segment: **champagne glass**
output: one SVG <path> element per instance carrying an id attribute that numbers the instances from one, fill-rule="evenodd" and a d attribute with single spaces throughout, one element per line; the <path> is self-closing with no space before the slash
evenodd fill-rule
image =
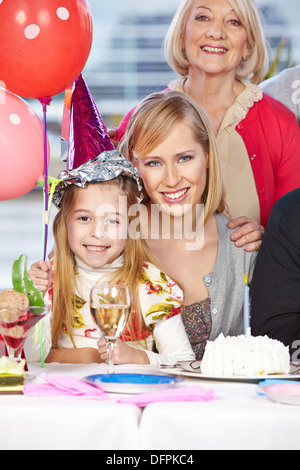
<path id="1" fill-rule="evenodd" d="M 90 299 L 90 307 L 92 316 L 98 330 L 102 338 L 105 339 L 108 353 L 108 373 L 110 374 L 114 373 L 113 354 L 114 342 L 121 336 L 126 326 L 130 314 L 132 301 L 131 294 L 129 286 L 123 285 L 115 285 L 107 283 L 99 283 L 91 290 Z"/>
<path id="2" fill-rule="evenodd" d="M 15 360 L 20 360 L 23 347 L 26 339 L 32 327 L 49 312 L 49 307 L 41 307 L 33 306 L 23 309 L 10 307 L 0 308 L 0 333 L 8 351 L 9 358 Z"/>

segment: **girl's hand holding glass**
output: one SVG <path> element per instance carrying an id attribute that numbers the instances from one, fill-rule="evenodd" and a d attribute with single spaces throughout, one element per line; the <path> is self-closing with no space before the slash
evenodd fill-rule
<path id="1" fill-rule="evenodd" d="M 113 351 L 114 345 L 117 340 L 122 334 L 126 326 L 130 314 L 132 301 L 131 294 L 129 286 L 115 285 L 107 283 L 99 283 L 91 290 L 90 301 L 90 306 L 93 319 L 102 338 L 106 341 L 108 360 L 108 373 L 114 373 L 113 360 Z"/>
<path id="2" fill-rule="evenodd" d="M 149 360 L 147 354 L 143 350 L 132 347 L 125 342 L 120 339 L 117 339 L 114 345 L 113 354 L 113 364 L 149 364 Z M 97 342 L 98 350 L 101 360 L 105 362 L 108 360 L 108 357 L 106 341 L 102 338 Z"/>

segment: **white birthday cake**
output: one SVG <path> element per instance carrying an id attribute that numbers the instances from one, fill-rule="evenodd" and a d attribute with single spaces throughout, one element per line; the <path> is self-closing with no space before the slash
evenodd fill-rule
<path id="1" fill-rule="evenodd" d="M 290 371 L 290 360 L 289 349 L 283 345 L 280 341 L 274 340 L 266 336 L 261 336 L 255 337 L 251 336 L 247 337 L 243 335 L 235 337 L 225 337 L 221 334 L 215 341 L 208 341 L 201 364 L 201 371 L 204 375 L 233 377 L 234 376 L 248 376 L 246 377 L 280 374 L 288 374 Z"/>

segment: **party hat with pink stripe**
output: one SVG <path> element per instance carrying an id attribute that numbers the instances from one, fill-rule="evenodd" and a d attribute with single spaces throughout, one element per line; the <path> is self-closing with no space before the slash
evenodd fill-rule
<path id="1" fill-rule="evenodd" d="M 67 159 L 67 164 L 68 170 L 74 169 L 91 159 L 95 158 L 104 151 L 109 151 L 115 149 L 112 143 L 97 107 L 82 74 L 81 73 L 74 83 L 72 94 L 70 111 L 69 132 Z"/>

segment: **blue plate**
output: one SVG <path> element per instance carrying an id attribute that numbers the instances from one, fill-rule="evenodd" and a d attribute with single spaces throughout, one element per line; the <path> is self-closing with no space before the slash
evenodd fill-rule
<path id="1" fill-rule="evenodd" d="M 112 374 L 98 374 L 85 377 L 84 380 L 91 384 L 92 384 L 107 392 L 120 393 L 148 393 L 172 387 L 178 383 L 182 382 L 182 379 L 175 377 L 160 375 L 126 373 L 125 373 L 116 373 Z"/>

